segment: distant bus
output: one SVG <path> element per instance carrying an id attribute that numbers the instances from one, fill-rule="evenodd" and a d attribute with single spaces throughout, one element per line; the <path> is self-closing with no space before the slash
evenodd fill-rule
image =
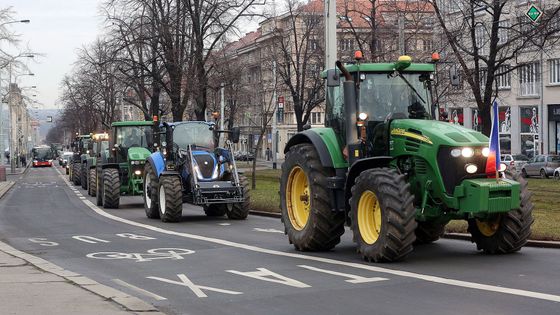
<path id="1" fill-rule="evenodd" d="M 33 167 L 46 166 L 51 167 L 54 157 L 55 156 L 51 147 L 49 146 L 40 146 L 32 148 Z"/>

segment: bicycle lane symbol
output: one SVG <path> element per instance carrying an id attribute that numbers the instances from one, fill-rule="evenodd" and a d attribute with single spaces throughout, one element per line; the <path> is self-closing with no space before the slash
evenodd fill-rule
<path id="1" fill-rule="evenodd" d="M 184 255 L 187 255 L 195 253 L 195 251 L 187 249 L 177 248 L 156 248 L 145 251 L 147 253 L 134 253 L 112 252 L 99 252 L 87 254 L 86 257 L 95 259 L 110 260 L 117 260 L 121 259 L 128 260 L 135 260 L 135 262 L 144 262 L 163 259 L 182 260 Z"/>

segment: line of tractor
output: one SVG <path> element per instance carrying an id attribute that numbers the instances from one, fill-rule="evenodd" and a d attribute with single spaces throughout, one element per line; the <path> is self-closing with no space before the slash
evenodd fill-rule
<path id="1" fill-rule="evenodd" d="M 528 240 L 533 222 L 532 205 L 526 182 L 519 174 L 505 172 L 505 168 L 489 174 L 485 169 L 489 154 L 488 137 L 470 129 L 436 120 L 440 110 L 432 100 L 432 84 L 437 63 L 413 63 L 409 57 L 403 56 L 393 63 L 361 63 L 359 53 L 354 63 L 344 65 L 338 61 L 335 68 L 322 72 L 326 87 L 326 118 L 324 128 L 309 128 L 292 136 L 284 149 L 286 156 L 280 180 L 280 210 L 289 242 L 299 251 L 318 251 L 331 250 L 339 243 L 346 225 L 350 226 L 359 253 L 366 261 L 381 262 L 402 260 L 418 245 L 435 241 L 443 234 L 446 224 L 452 220 L 466 220 L 476 248 L 490 254 L 504 254 L 518 251 Z M 68 168 L 70 179 L 96 197 L 97 205 L 107 208 L 118 208 L 121 196 L 143 195 L 146 217 L 177 223 L 181 219 L 182 203 L 200 205 L 207 216 L 224 216 L 235 220 L 247 218 L 249 210 L 249 192 L 246 178 L 238 172 L 231 145 L 239 140 L 240 129 L 218 130 L 214 123 L 201 121 L 162 123 L 147 121 L 113 122 L 109 133 L 78 135 L 72 145 L 74 155 Z"/>

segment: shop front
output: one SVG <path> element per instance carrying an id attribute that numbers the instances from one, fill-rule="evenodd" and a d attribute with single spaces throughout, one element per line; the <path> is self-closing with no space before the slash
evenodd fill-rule
<path id="1" fill-rule="evenodd" d="M 548 144 L 549 148 L 549 152 L 557 154 L 560 152 L 560 104 L 552 104 L 548 106 L 548 136 L 549 142 Z"/>

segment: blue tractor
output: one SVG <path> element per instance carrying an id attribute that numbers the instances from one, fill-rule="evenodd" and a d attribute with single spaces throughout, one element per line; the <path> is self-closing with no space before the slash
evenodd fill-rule
<path id="1" fill-rule="evenodd" d="M 239 141 L 240 128 L 235 128 L 231 131 L 216 131 L 213 123 L 201 121 L 188 121 L 184 122 L 165 123 L 161 125 L 159 135 L 165 136 L 161 143 L 161 149 L 148 157 L 144 170 L 143 194 L 145 211 L 148 218 L 159 218 L 164 222 L 176 222 L 180 220 L 182 215 L 182 204 L 187 203 L 202 206 L 207 216 L 221 216 L 226 215 L 230 219 L 238 220 L 246 219 L 249 209 L 249 201 L 248 180 L 243 176 L 238 174 L 231 146 Z M 215 143 L 220 133 L 229 133 L 229 139 L 226 143 L 226 148 L 216 147 Z"/>

